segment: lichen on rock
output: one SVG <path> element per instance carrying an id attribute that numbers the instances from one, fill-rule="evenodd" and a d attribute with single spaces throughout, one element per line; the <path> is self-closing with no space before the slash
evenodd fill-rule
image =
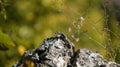
<path id="1" fill-rule="evenodd" d="M 87 49 L 79 49 L 79 50 L 75 52 L 74 48 L 75 48 L 73 43 L 71 42 L 70 41 L 65 35 L 61 33 L 57 33 L 56 36 L 45 39 L 43 42 L 38 48 L 31 50 L 26 51 L 21 59 L 17 63 L 12 66 L 13 67 L 26 67 L 25 61 L 28 60 L 34 63 L 34 66 L 32 67 L 120 67 L 120 65 L 114 62 L 109 62 L 103 59 L 101 55 L 99 53 L 93 52 Z"/>

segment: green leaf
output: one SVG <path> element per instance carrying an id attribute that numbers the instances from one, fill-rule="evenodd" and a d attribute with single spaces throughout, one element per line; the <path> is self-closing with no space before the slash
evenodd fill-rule
<path id="1" fill-rule="evenodd" d="M 2 8 L 1 13 L 2 16 L 3 14 L 3 17 L 6 21 L 7 17 L 7 14 L 5 8 Z"/>
<path id="2" fill-rule="evenodd" d="M 7 17 L 7 13 L 5 9 L 5 5 L 6 7 L 5 3 L 4 3 L 0 0 L 0 13 L 6 21 Z"/>
<path id="3" fill-rule="evenodd" d="M 5 34 L 0 30 L 0 50 L 8 50 L 10 48 L 15 46 L 13 42 L 9 37 L 9 36 Z"/>

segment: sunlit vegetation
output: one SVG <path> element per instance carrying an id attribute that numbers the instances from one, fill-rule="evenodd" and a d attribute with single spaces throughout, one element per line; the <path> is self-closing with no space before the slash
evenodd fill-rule
<path id="1" fill-rule="evenodd" d="M 83 48 L 87 48 L 91 50 L 100 52 L 106 59 L 120 63 L 120 22 L 116 17 L 116 15 L 115 10 L 119 11 L 120 14 L 120 10 L 117 10 L 112 1 L 115 1 L 113 0 L 104 0 L 106 1 L 100 0 L 0 0 L 0 67 L 9 67 L 17 61 L 23 54 L 25 50 L 32 49 L 38 47 L 42 43 L 45 38 L 52 36 L 57 32 L 61 32 L 65 33 L 76 46 L 77 48 L 75 49 Z M 26 61 L 27 65 L 28 64 L 32 63 L 30 61 Z M 120 8 L 120 6 L 117 7 Z"/>

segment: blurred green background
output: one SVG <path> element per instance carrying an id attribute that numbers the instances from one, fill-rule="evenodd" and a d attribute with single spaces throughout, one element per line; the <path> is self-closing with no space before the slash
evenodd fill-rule
<path id="1" fill-rule="evenodd" d="M 43 41 L 45 39 L 49 37 L 54 36 L 56 32 L 61 32 L 67 35 L 70 40 L 75 44 L 76 48 L 76 50 L 80 48 L 86 48 L 91 50 L 100 52 L 104 57 L 105 59 L 113 61 L 120 63 L 120 13 L 120 5 L 118 4 L 119 0 L 69 0 L 0 0 L 0 67 L 9 67 L 11 66 L 18 61 L 25 51 L 26 50 L 35 48 L 39 46 Z"/>

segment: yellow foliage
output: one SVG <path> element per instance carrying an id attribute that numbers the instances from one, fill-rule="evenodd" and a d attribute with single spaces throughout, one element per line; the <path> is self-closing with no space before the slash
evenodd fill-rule
<path id="1" fill-rule="evenodd" d="M 22 56 L 24 53 L 26 49 L 23 45 L 19 45 L 17 49 L 18 53 Z"/>

